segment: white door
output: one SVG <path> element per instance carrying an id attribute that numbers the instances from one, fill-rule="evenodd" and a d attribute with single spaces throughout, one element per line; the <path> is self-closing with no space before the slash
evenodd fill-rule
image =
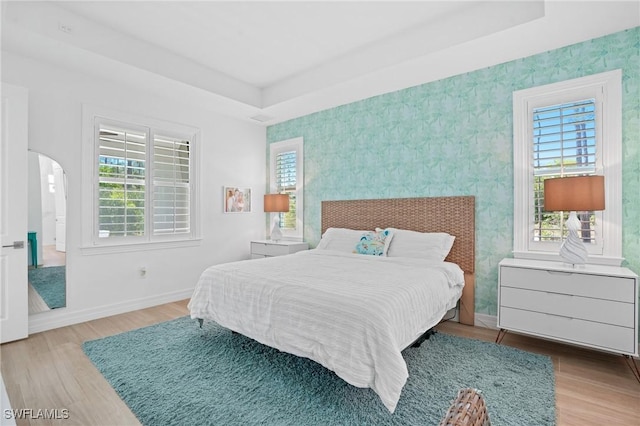
<path id="1" fill-rule="evenodd" d="M 54 179 L 54 184 L 55 192 L 54 196 L 55 200 L 55 223 L 56 245 L 56 250 L 62 252 L 66 252 L 66 178 L 63 169 L 57 162 L 53 161 L 52 164 Z"/>
<path id="2" fill-rule="evenodd" d="M 0 258 L 0 343 L 26 338 L 28 334 L 28 295 L 27 272 L 27 170 L 28 114 L 28 93 L 26 89 L 2 83 L 1 111 L 0 118 L 1 124 L 0 153 L 0 232 L 2 247 Z"/>

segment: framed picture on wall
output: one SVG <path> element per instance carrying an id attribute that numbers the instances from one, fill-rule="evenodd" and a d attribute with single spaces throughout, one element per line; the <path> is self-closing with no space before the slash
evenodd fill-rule
<path id="1" fill-rule="evenodd" d="M 224 213 L 240 213 L 251 212 L 251 188 L 246 188 L 234 186 L 225 186 L 223 190 L 224 192 Z"/>

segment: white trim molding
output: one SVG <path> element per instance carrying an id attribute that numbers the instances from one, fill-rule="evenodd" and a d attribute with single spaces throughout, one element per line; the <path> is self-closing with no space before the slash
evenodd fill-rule
<path id="1" fill-rule="evenodd" d="M 532 239 L 532 223 L 534 203 L 533 190 L 533 159 L 531 154 L 533 141 L 532 129 L 529 124 L 533 108 L 588 98 L 596 99 L 596 120 L 598 126 L 596 140 L 598 157 L 596 167 L 596 174 L 605 176 L 605 207 L 601 220 L 602 242 L 598 253 L 590 253 L 588 263 L 619 266 L 624 259 L 622 254 L 622 72 L 620 69 L 556 83 L 513 92 L 514 153 L 514 257 L 545 260 L 562 261 L 558 253 L 560 244 L 535 242 Z"/>
<path id="2" fill-rule="evenodd" d="M 290 139 L 276 142 L 269 143 L 269 192 L 273 194 L 276 190 L 276 169 L 274 161 L 278 154 L 288 151 L 296 151 L 296 226 L 295 230 L 283 228 L 281 230 L 284 238 L 299 241 L 303 241 L 304 223 L 304 145 L 302 136 Z"/>
<path id="3" fill-rule="evenodd" d="M 154 296 L 146 297 L 113 304 L 96 307 L 68 313 L 61 310 L 50 311 L 41 313 L 36 316 L 30 317 L 29 326 L 29 334 L 31 334 L 76 324 L 124 313 L 156 306 L 168 303 L 189 299 L 193 293 L 193 288 L 170 292 Z"/>

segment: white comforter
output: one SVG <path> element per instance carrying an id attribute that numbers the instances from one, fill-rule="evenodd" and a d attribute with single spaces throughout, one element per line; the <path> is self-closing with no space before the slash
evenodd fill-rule
<path id="1" fill-rule="evenodd" d="M 198 282 L 189 305 L 191 317 L 215 321 L 219 324 L 279 350 L 314 360 L 334 372 L 345 381 L 357 387 L 370 387 L 377 393 L 390 412 L 394 411 L 409 373 L 400 352 L 428 329 L 435 325 L 459 300 L 464 282 L 463 271 L 453 263 L 430 263 L 417 259 L 369 256 L 321 250 L 310 250 L 286 256 L 235 262 L 213 266 L 204 271 Z"/>

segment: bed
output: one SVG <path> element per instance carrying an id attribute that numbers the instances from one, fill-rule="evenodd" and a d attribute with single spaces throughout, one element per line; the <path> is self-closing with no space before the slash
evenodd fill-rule
<path id="1" fill-rule="evenodd" d="M 322 201 L 322 239 L 316 249 L 283 256 L 234 262 L 209 267 L 200 276 L 189 305 L 191 317 L 201 320 L 211 320 L 231 330 L 288 353 L 309 358 L 323 365 L 354 386 L 371 388 L 390 412 L 394 411 L 409 374 L 401 352 L 434 326 L 457 304 L 459 322 L 472 325 L 474 309 L 475 219 L 475 200 L 473 196 L 331 201 Z M 348 235 L 350 229 L 360 233 L 377 229 L 395 234 L 388 245 L 388 256 L 369 256 L 338 250 L 339 245 L 325 244 L 331 235 Z M 399 249 L 405 244 L 398 242 L 394 252 L 394 241 L 401 235 L 409 235 L 412 231 L 436 236 L 445 233 L 455 237 L 444 261 L 410 256 Z"/>

